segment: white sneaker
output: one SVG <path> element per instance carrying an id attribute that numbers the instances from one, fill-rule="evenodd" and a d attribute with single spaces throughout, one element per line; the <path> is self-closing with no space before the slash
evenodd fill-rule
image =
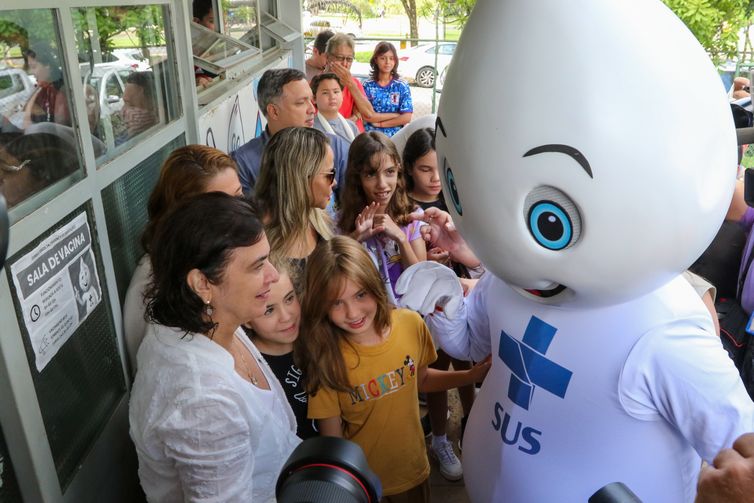
<path id="1" fill-rule="evenodd" d="M 463 476 L 463 472 L 461 463 L 454 452 L 451 442 L 445 440 L 436 445 L 433 442 L 430 446 L 430 453 L 439 463 L 441 476 L 450 481 L 455 481 L 460 480 Z"/>

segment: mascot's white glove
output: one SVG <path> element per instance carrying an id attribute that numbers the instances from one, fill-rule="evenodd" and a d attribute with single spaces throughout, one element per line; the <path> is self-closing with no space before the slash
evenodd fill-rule
<path id="1" fill-rule="evenodd" d="M 396 293 L 402 296 L 399 301 L 400 306 L 417 311 L 423 315 L 434 313 L 438 307 L 442 309 L 447 318 L 452 319 L 457 315 L 463 301 L 463 290 L 458 278 L 452 270 L 436 262 L 424 261 L 411 266 L 402 273 L 395 286 Z"/>

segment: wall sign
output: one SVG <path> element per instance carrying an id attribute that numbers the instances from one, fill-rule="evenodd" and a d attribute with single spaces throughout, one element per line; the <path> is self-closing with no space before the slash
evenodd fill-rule
<path id="1" fill-rule="evenodd" d="M 86 214 L 84 212 L 46 238 L 37 246 L 10 266 L 11 273 L 19 298 L 24 320 L 34 352 L 37 370 L 41 372 L 62 346 L 102 300 L 102 292 L 92 249 L 91 234 Z"/>

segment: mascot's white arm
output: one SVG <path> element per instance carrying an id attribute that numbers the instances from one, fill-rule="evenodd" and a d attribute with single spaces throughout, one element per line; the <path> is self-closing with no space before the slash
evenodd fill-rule
<path id="1" fill-rule="evenodd" d="M 736 437 L 754 430 L 754 406 L 743 385 L 736 369 L 712 331 L 711 323 L 707 330 L 696 324 L 680 321 L 658 328 L 644 335 L 636 344 L 629 355 L 620 376 L 619 397 L 626 411 L 636 418 L 650 421 L 662 418 L 673 424 L 704 460 L 710 463 L 722 448 L 731 448 Z"/>
<path id="2" fill-rule="evenodd" d="M 480 361 L 490 354 L 491 348 L 488 318 L 486 312 L 486 296 L 487 286 L 492 279 L 492 274 L 485 274 L 467 298 L 463 298 L 463 290 L 457 277 L 451 269 L 435 262 L 425 261 L 411 266 L 402 273 L 396 285 L 396 292 L 402 296 L 400 300 L 401 306 L 417 311 L 424 315 L 428 315 L 425 320 L 433 336 L 443 350 L 452 357 L 467 361 Z M 442 312 L 437 311 L 437 307 L 442 308 Z"/>

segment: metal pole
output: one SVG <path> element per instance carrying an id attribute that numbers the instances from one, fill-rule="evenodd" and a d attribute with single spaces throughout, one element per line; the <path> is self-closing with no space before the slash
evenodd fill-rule
<path id="1" fill-rule="evenodd" d="M 432 113 L 435 114 L 436 112 L 436 89 L 437 81 L 439 77 L 438 66 L 439 36 L 439 20 L 440 10 L 437 6 L 435 14 L 435 38 L 434 61 L 434 69 L 435 77 L 433 81 L 432 92 Z"/>

